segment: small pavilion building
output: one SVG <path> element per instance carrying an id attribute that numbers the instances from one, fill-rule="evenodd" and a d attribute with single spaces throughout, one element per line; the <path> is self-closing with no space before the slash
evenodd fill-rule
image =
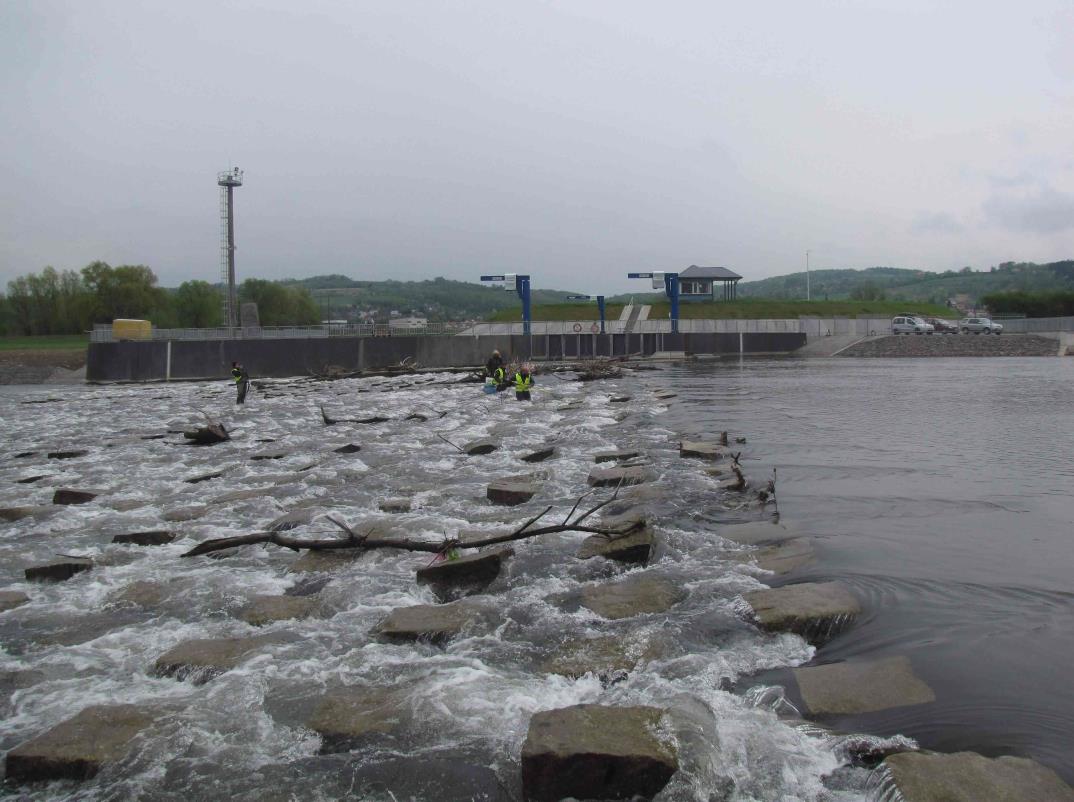
<path id="1" fill-rule="evenodd" d="M 679 273 L 679 295 L 681 301 L 712 301 L 716 300 L 731 301 L 737 299 L 737 283 L 742 277 L 738 274 L 724 267 L 714 267 L 693 265 Z M 721 290 L 718 296 L 715 290 L 717 284 L 721 285 Z"/>

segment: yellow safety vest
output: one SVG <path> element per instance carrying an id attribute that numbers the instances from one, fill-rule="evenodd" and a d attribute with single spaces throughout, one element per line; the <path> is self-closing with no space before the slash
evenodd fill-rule
<path id="1" fill-rule="evenodd" d="M 521 373 L 516 373 L 515 378 L 515 387 L 516 391 L 521 392 L 529 391 L 532 385 L 532 378 L 528 375 L 523 377 Z"/>

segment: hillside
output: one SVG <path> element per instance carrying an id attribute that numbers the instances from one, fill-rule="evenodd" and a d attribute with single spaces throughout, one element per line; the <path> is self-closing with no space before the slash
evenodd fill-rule
<path id="1" fill-rule="evenodd" d="M 987 270 L 975 271 L 969 268 L 941 273 L 886 267 L 874 267 L 865 269 L 819 270 L 809 271 L 812 299 L 845 299 L 911 301 L 941 303 L 959 294 L 965 294 L 974 302 L 987 293 L 1010 291 L 1037 291 L 1074 289 L 1074 260 L 1042 264 L 1006 262 Z M 799 272 L 755 281 L 740 282 L 738 291 L 741 298 L 800 299 L 806 295 L 806 273 Z"/>

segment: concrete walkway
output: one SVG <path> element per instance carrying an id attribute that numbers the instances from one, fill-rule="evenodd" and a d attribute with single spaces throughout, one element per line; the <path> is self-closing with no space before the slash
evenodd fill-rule
<path id="1" fill-rule="evenodd" d="M 878 338 L 854 334 L 849 335 L 839 335 L 812 337 L 808 339 L 807 344 L 794 352 L 795 355 L 811 357 L 828 357 L 833 356 L 844 349 L 861 342 Z"/>

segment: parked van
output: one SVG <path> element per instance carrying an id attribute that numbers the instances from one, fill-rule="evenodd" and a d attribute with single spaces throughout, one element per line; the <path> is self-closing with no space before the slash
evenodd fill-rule
<path id="1" fill-rule="evenodd" d="M 895 316 L 892 321 L 892 334 L 932 334 L 934 331 L 934 326 L 925 322 L 922 318 L 907 316 Z"/>

